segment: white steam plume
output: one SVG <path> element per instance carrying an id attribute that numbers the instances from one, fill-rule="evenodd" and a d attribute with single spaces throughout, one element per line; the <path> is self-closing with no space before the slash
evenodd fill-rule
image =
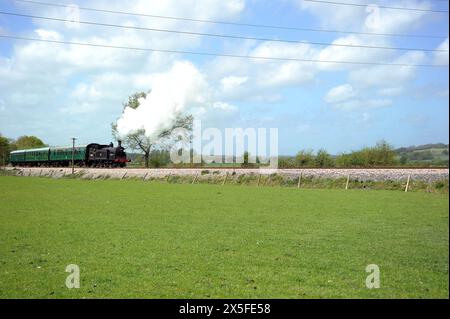
<path id="1" fill-rule="evenodd" d="M 202 74 L 196 69 L 194 65 L 188 62 L 176 62 L 168 72 L 159 74 L 153 77 L 151 85 L 152 89 L 145 99 L 139 99 L 140 105 L 137 109 L 126 107 L 122 115 L 117 121 L 117 127 L 118 133 L 122 136 L 139 129 L 145 129 L 146 135 L 151 138 L 156 139 L 160 132 L 172 126 L 177 116 L 194 108 L 199 107 L 203 108 L 208 106 L 211 101 L 210 90 Z"/>

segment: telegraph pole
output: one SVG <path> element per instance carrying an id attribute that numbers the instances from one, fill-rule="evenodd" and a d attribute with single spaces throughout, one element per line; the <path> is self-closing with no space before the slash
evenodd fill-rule
<path id="1" fill-rule="evenodd" d="M 74 173 L 74 162 L 75 146 L 75 142 L 76 138 L 72 138 L 72 145 L 73 143 L 72 148 L 72 176 Z"/>

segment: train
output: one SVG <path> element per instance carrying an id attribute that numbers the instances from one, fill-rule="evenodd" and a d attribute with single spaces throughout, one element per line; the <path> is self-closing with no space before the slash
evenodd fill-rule
<path id="1" fill-rule="evenodd" d="M 58 147 L 46 147 L 30 149 L 17 150 L 10 152 L 10 162 L 12 166 L 49 167 L 64 167 L 72 165 L 72 156 L 74 165 L 84 167 L 125 167 L 130 160 L 121 144 L 121 141 L 118 141 L 118 145 L 116 148 L 112 142 L 108 145 L 96 143 L 92 143 L 82 146 Z"/>

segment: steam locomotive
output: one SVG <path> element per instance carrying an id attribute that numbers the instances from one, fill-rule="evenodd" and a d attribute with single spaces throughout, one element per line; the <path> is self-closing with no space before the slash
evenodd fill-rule
<path id="1" fill-rule="evenodd" d="M 74 165 L 89 167 L 125 167 L 127 162 L 130 162 L 121 144 L 121 141 L 118 141 L 118 146 L 114 147 L 113 143 L 106 145 L 96 143 L 92 143 L 84 146 L 68 147 L 47 147 L 32 149 L 18 150 L 10 152 L 10 163 L 14 166 L 57 166 L 55 167 L 71 165 L 73 157 Z"/>

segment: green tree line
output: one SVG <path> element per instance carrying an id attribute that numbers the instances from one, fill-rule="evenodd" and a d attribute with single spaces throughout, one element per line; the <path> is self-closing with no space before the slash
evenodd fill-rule
<path id="1" fill-rule="evenodd" d="M 279 159 L 279 166 L 282 168 L 290 168 L 313 167 L 321 168 L 336 167 L 343 167 L 347 168 L 354 167 L 374 167 L 393 166 L 401 164 L 397 159 L 395 150 L 390 144 L 383 140 L 378 142 L 375 146 L 369 147 L 365 147 L 359 150 L 338 154 L 340 155 L 333 156 L 323 149 L 318 150 L 315 154 L 312 150 L 302 150 L 297 153 L 295 157 L 286 157 Z"/>

